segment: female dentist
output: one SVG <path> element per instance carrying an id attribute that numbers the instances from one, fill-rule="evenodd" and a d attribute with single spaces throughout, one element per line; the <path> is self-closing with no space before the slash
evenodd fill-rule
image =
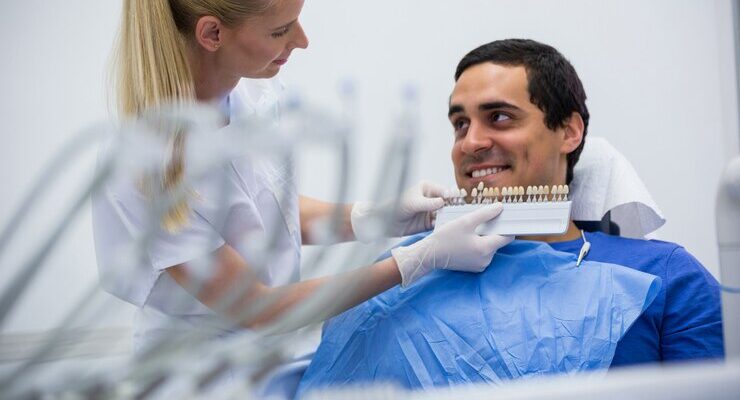
<path id="1" fill-rule="evenodd" d="M 235 160 L 192 188 L 199 196 L 172 206 L 166 213 L 146 246 L 145 256 L 124 280 L 114 270 L 120 249 L 130 245 L 147 227 L 147 197 L 136 181 L 111 181 L 93 200 L 93 225 L 101 282 L 107 290 L 138 307 L 135 325 L 135 348 L 140 351 L 159 338 L 166 338 L 175 331 L 204 330 L 216 338 L 233 332 L 233 320 L 246 330 L 270 323 L 326 285 L 354 276 L 360 282 L 349 298 L 337 303 L 329 314 L 338 314 L 398 284 L 408 285 L 436 267 L 478 272 L 486 268 L 497 249 L 511 241 L 508 237 L 476 235 L 475 227 L 498 216 L 501 207 L 490 207 L 449 224 L 414 245 L 394 250 L 391 258 L 335 276 L 299 281 L 300 245 L 310 243 L 310 226 L 331 214 L 336 205 L 298 196 L 293 187 L 288 188 L 289 198 L 278 201 L 275 184 L 290 185 L 291 180 L 275 179 L 275 169 L 249 160 Z M 303 0 L 123 0 L 124 5 L 117 58 L 119 112 L 122 118 L 134 118 L 170 102 L 206 102 L 223 104 L 230 116 L 255 108 L 275 77 L 295 49 L 305 49 L 309 42 L 299 21 Z M 432 184 L 420 184 L 404 193 L 394 223 L 398 237 L 432 229 L 430 214 L 443 206 L 442 189 Z M 362 203 L 342 206 L 346 239 L 359 237 L 382 206 Z M 270 265 L 258 269 L 245 238 L 277 237 L 278 250 Z M 161 187 L 167 190 L 180 182 L 187 159 L 175 154 L 163 170 Z M 217 307 L 234 284 L 251 282 L 227 308 Z M 238 318 L 248 306 L 269 298 L 272 305 L 246 320 Z M 206 253 L 211 256 L 207 274 L 195 273 L 191 265 Z M 227 182 L 224 204 L 214 205 L 223 188 L 213 182 Z M 216 224 L 217 215 L 226 215 L 225 224 Z"/>

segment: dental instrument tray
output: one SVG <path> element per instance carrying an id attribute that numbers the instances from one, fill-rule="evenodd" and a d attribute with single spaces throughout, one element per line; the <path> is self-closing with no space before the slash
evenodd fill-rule
<path id="1" fill-rule="evenodd" d="M 525 187 L 486 188 L 481 183 L 478 187 L 473 189 L 469 197 L 465 189 L 455 189 L 445 193 L 445 206 L 437 212 L 435 230 L 449 222 L 487 205 L 502 202 L 503 210 L 499 216 L 477 228 L 476 232 L 482 235 L 495 234 L 515 236 L 536 235 L 557 235 L 564 234 L 568 228 L 572 203 L 568 198 L 569 190 L 567 185 L 558 185 L 551 188 L 547 186 L 535 186 Z M 467 203 L 466 199 L 470 199 L 471 203 Z"/>

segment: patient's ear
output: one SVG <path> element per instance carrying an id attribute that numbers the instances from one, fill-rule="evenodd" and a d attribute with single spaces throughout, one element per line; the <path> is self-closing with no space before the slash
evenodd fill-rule
<path id="1" fill-rule="evenodd" d="M 564 135 L 564 140 L 561 149 L 561 153 L 568 154 L 577 149 L 583 140 L 583 137 L 585 126 L 583 119 L 579 113 L 573 112 L 570 118 L 565 123 L 563 127 Z"/>

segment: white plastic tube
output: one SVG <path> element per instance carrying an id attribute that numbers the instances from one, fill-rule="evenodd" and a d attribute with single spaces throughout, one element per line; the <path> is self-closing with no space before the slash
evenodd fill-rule
<path id="1" fill-rule="evenodd" d="M 736 156 L 728 165 L 722 178 L 717 196 L 716 211 L 717 241 L 718 239 L 720 269 L 720 276 L 722 287 L 722 311 L 726 359 L 740 359 L 740 156 Z"/>

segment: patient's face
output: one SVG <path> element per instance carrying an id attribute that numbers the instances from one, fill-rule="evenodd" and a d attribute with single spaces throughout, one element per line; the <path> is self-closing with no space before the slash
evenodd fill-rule
<path id="1" fill-rule="evenodd" d="M 563 129 L 552 131 L 545 125 L 543 112 L 535 105 L 530 102 L 526 69 L 521 66 L 515 67 L 484 63 L 469 68 L 460 76 L 451 95 L 449 118 L 454 130 L 454 143 L 451 154 L 458 186 L 469 190 L 482 182 L 488 187 L 543 185 L 565 184 L 566 154 Z"/>

